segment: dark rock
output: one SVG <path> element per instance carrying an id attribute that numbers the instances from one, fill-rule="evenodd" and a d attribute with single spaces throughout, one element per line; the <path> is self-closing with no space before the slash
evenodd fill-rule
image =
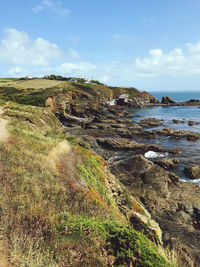
<path id="1" fill-rule="evenodd" d="M 140 120 L 140 121 L 139 125 L 144 128 L 150 128 L 154 127 L 163 126 L 163 122 L 162 124 L 161 121 L 159 119 L 153 118 L 147 118 Z"/>
<path id="2" fill-rule="evenodd" d="M 156 160 L 155 159 L 154 163 L 167 170 L 169 169 L 173 169 L 177 168 L 179 161 L 178 159 L 170 158 L 164 158 Z"/>
<path id="3" fill-rule="evenodd" d="M 190 126 L 198 125 L 199 123 L 200 122 L 196 122 L 189 120 L 188 123 L 189 127 Z"/>
<path id="4" fill-rule="evenodd" d="M 97 138 L 97 140 L 98 144 L 102 146 L 104 149 L 113 150 L 127 150 L 132 151 L 135 153 L 144 153 L 150 150 L 153 150 L 157 152 L 164 152 L 165 150 L 160 146 L 153 144 L 148 145 L 140 143 L 138 143 L 135 141 L 130 140 L 125 138 Z"/>
<path id="5" fill-rule="evenodd" d="M 167 150 L 168 153 L 173 154 L 178 154 L 182 153 L 183 149 L 179 147 L 175 147 L 177 148 L 172 148 Z"/>
<path id="6" fill-rule="evenodd" d="M 163 104 L 175 104 L 176 103 L 172 98 L 167 96 L 163 96 L 161 102 Z"/>
<path id="7" fill-rule="evenodd" d="M 185 123 L 185 120 L 180 120 L 174 119 L 171 121 L 175 124 Z"/>
<path id="8" fill-rule="evenodd" d="M 170 128 L 166 127 L 167 128 L 161 129 L 153 130 L 153 132 L 159 135 L 168 136 L 166 137 L 181 138 L 185 138 L 189 141 L 196 141 L 200 139 L 200 134 L 194 132 L 188 131 L 183 131 Z"/>
<path id="9" fill-rule="evenodd" d="M 190 164 L 190 165 L 184 168 L 184 174 L 190 179 L 200 179 L 200 165 L 192 164 Z"/>
<path id="10" fill-rule="evenodd" d="M 137 199 L 141 200 L 153 217 L 159 224 L 164 235 L 164 239 L 163 239 L 165 246 L 170 245 L 172 249 L 178 249 L 181 254 L 181 260 L 185 262 L 187 267 L 200 266 L 200 215 L 200 187 L 194 184 L 178 181 L 178 177 L 174 173 L 167 171 L 140 155 L 125 160 L 114 163 L 111 167 L 112 171 L 123 184 L 128 187 L 132 194 Z"/>

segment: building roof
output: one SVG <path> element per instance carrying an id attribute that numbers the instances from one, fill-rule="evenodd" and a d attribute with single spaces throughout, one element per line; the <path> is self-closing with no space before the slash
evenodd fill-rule
<path id="1" fill-rule="evenodd" d="M 130 96 L 127 94 L 123 94 L 119 96 L 119 100 L 120 99 L 128 98 Z"/>

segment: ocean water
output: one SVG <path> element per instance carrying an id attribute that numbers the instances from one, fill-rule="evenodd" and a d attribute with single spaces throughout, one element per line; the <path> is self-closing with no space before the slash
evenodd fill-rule
<path id="1" fill-rule="evenodd" d="M 162 99 L 162 96 L 168 96 L 170 97 L 177 102 L 182 101 L 187 101 L 191 99 L 196 99 L 200 100 L 200 91 L 189 91 L 185 92 L 173 91 L 157 91 L 153 92 L 150 92 L 151 94 L 160 100 Z"/>
<path id="2" fill-rule="evenodd" d="M 137 116 L 132 119 L 138 123 L 142 118 L 146 118 L 150 117 L 162 119 L 165 127 L 168 127 L 181 130 L 187 130 L 200 133 L 200 108 L 197 106 L 191 106 L 185 107 L 179 106 L 163 107 L 160 106 L 156 107 L 137 109 L 129 109 L 129 113 L 130 112 Z M 166 149 L 171 148 L 180 147 L 184 150 L 181 154 L 169 156 L 180 160 L 180 163 L 178 167 L 174 172 L 180 176 L 181 180 L 193 182 L 186 178 L 183 171 L 186 165 L 193 163 L 196 164 L 200 164 L 200 141 L 190 142 L 185 139 L 177 139 L 158 136 L 157 135 L 156 139 L 144 139 L 143 137 L 135 139 L 136 141 L 148 144 L 152 143 L 155 144 L 160 145 Z M 158 92 L 152 93 L 151 94 L 160 99 L 165 95 L 172 97 L 176 101 L 186 101 L 192 99 L 200 99 L 200 92 L 189 92 L 185 93 L 169 92 Z M 181 119 L 185 123 L 175 124 L 171 121 L 174 119 Z M 192 126 L 188 125 L 188 121 L 194 121 L 196 125 Z M 200 178 L 199 180 L 192 181 L 200 185 Z M 155 128 L 147 130 L 150 131 Z M 138 114 L 141 117 L 137 117 Z M 156 127 L 159 128 L 164 128 L 162 127 Z"/>

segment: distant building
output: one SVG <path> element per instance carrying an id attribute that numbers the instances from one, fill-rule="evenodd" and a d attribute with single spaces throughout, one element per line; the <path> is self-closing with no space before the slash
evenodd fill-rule
<path id="1" fill-rule="evenodd" d="M 32 77 L 28 75 L 29 76 L 27 76 L 23 79 L 30 80 L 28 79 L 33 79 L 33 77 Z"/>
<path id="2" fill-rule="evenodd" d="M 73 78 L 72 78 L 68 81 L 73 82 L 77 82 L 77 79 Z"/>
<path id="3" fill-rule="evenodd" d="M 122 94 L 122 96 L 121 94 L 117 100 L 117 105 L 124 105 L 128 104 L 128 100 L 129 96 L 128 94 Z"/>

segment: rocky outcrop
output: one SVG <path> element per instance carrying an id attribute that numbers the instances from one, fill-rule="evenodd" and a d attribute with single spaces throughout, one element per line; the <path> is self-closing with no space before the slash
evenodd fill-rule
<path id="1" fill-rule="evenodd" d="M 155 159 L 154 163 L 167 170 L 172 169 L 173 169 L 177 168 L 179 161 L 178 159 L 172 158 L 164 158 L 156 160 Z"/>
<path id="2" fill-rule="evenodd" d="M 109 168 L 106 168 L 106 173 L 105 171 L 106 177 L 107 189 L 110 191 L 112 196 L 115 200 L 120 210 L 134 227 L 135 230 L 145 232 L 143 233 L 147 234 L 152 241 L 154 241 L 159 244 L 162 244 L 162 232 L 160 228 L 158 223 L 152 219 L 150 214 L 140 202 L 130 195 L 129 197 L 129 201 L 132 205 L 128 208 L 127 201 L 127 194 L 126 189 L 123 188 L 122 184 L 119 184 L 114 175 L 110 172 Z"/>
<path id="3" fill-rule="evenodd" d="M 129 139 L 121 138 L 97 138 L 97 140 L 98 144 L 102 146 L 104 148 L 110 150 L 108 149 L 119 150 L 130 150 L 136 153 L 143 153 L 143 154 L 148 151 L 151 150 L 158 152 L 163 152 L 165 151 L 162 147 L 155 144 L 152 144 L 148 145 L 136 142 Z"/>
<path id="4" fill-rule="evenodd" d="M 182 120 L 173 119 L 172 122 L 172 123 L 176 124 L 185 123 L 185 120 L 184 119 Z"/>
<path id="5" fill-rule="evenodd" d="M 141 119 L 139 125 L 144 128 L 151 128 L 161 126 L 165 125 L 161 122 L 161 121 L 160 119 L 152 118 L 144 118 L 146 119 Z"/>
<path id="6" fill-rule="evenodd" d="M 161 129 L 153 130 L 153 132 L 159 135 L 170 137 L 177 138 L 185 138 L 189 141 L 196 141 L 200 139 L 200 134 L 194 132 L 188 131 L 183 131 L 170 128 L 166 127 L 167 128 Z"/>
<path id="7" fill-rule="evenodd" d="M 175 104 L 176 103 L 172 98 L 167 96 L 163 96 L 161 102 L 163 104 Z"/>
<path id="8" fill-rule="evenodd" d="M 129 188 L 133 196 L 140 200 L 148 209 L 160 226 L 163 232 L 163 240 L 165 245 L 170 245 L 170 247 L 176 250 L 187 267 L 198 267 L 200 263 L 200 200 L 199 196 L 200 192 L 200 188 L 196 185 L 179 181 L 176 175 L 166 170 L 146 159 L 143 156 L 139 155 L 128 160 L 116 162 L 111 167 L 112 171 L 121 182 Z"/>
<path id="9" fill-rule="evenodd" d="M 190 179 L 200 179 L 200 165 L 192 164 L 190 164 L 190 165 L 184 168 L 184 174 Z"/>

